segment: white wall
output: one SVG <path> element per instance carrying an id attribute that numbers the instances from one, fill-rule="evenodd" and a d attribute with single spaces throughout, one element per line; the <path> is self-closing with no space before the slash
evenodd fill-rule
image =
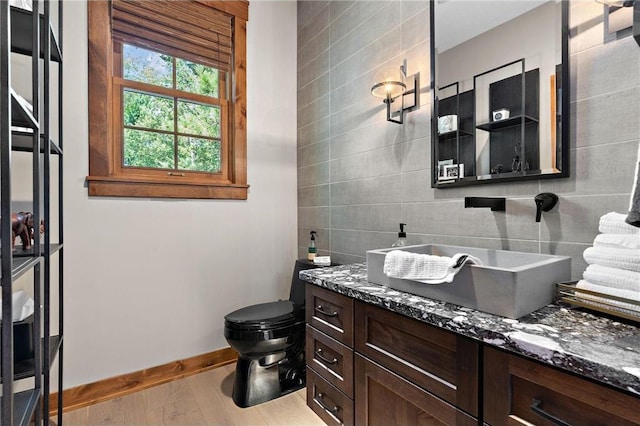
<path id="1" fill-rule="evenodd" d="M 252 0 L 248 28 L 248 181 L 251 186 L 248 201 L 194 200 L 165 200 L 88 197 L 85 181 L 88 171 L 87 72 L 87 52 L 86 1 L 74 1 L 65 3 L 64 74 L 65 308 L 65 365 L 64 384 L 67 388 L 201 354 L 227 346 L 223 333 L 223 318 L 226 313 L 245 305 L 287 297 L 296 251 L 297 218 L 296 159 L 296 2 Z"/>

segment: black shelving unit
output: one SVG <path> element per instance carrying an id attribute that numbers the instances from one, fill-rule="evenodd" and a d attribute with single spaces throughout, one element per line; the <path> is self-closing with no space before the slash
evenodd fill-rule
<path id="1" fill-rule="evenodd" d="M 511 173 L 515 176 L 524 174 L 530 170 L 539 170 L 539 104 L 540 72 L 537 68 L 525 72 L 525 59 L 522 58 L 474 76 L 474 90 L 477 95 L 477 80 L 482 77 L 513 65 L 520 64 L 520 72 L 512 76 L 490 83 L 487 88 L 488 110 L 492 111 L 504 108 L 510 110 L 510 117 L 502 120 L 491 120 L 475 124 L 476 129 L 489 132 L 489 160 L 492 171 L 500 164 L 504 172 Z M 495 173 L 505 178 L 505 173 Z"/>
<path id="2" fill-rule="evenodd" d="M 52 368 L 57 364 L 58 372 L 57 424 L 62 425 L 63 285 L 62 114 L 62 50 L 57 41 L 62 39 L 62 0 L 57 3 L 57 31 L 52 26 L 52 12 L 49 0 L 33 0 L 33 11 L 10 6 L 7 0 L 0 2 L 0 218 L 0 248 L 2 308 L 2 343 L 1 366 L 2 397 L 0 403 L 0 425 L 49 424 L 51 377 Z M 32 210 L 34 221 L 34 245 L 28 250 L 23 250 L 19 243 L 12 249 L 12 228 L 10 219 L 12 211 L 12 167 L 16 160 L 11 151 L 31 153 L 32 173 Z M 33 272 L 33 295 L 35 310 L 32 318 L 19 324 L 13 323 L 12 298 L 15 281 L 29 271 Z M 19 94 L 10 86 L 12 54 L 31 56 L 31 94 Z M 21 350 L 17 359 L 14 344 L 14 330 L 31 326 L 29 351 Z M 52 173 L 57 173 L 58 218 L 55 224 L 51 222 Z M 58 257 L 58 279 L 55 284 L 50 277 L 53 255 Z M 51 300 L 55 291 L 58 296 L 58 316 L 52 317 Z M 57 131 L 52 130 L 51 114 L 54 109 L 58 111 Z M 40 243 L 39 225 L 42 218 L 45 224 L 44 244 Z M 17 381 L 27 380 L 21 388 L 30 387 L 27 391 L 15 392 Z M 59 156 L 57 171 L 51 169 L 51 156 Z M 51 242 L 51 234 L 56 228 L 58 232 L 58 243 Z M 57 81 L 51 77 L 54 65 L 58 67 Z M 52 325 L 57 322 L 58 335 L 51 335 Z M 57 103 L 53 105 L 51 93 L 57 91 Z M 31 96 L 31 105 L 21 95 Z"/>
<path id="3" fill-rule="evenodd" d="M 437 138 L 435 153 L 437 161 L 452 160 L 454 164 L 464 164 L 464 175 L 452 180 L 439 180 L 437 172 L 435 178 L 437 183 L 447 184 L 451 182 L 462 180 L 465 176 L 470 177 L 475 176 L 475 132 L 473 118 L 473 104 L 474 94 L 473 90 L 461 92 L 459 82 L 455 82 L 438 89 L 443 92 L 448 89 L 455 89 L 455 94 L 442 98 L 436 97 L 437 116 L 456 115 L 458 120 L 457 130 L 441 133 L 436 129 L 435 134 Z"/>

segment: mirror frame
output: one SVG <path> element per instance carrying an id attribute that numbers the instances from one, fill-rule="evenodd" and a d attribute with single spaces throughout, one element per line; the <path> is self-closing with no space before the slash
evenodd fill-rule
<path id="1" fill-rule="evenodd" d="M 570 125 L 570 74 L 569 51 L 569 0 L 559 0 L 561 4 L 561 56 L 562 60 L 561 83 L 562 90 L 561 97 L 561 135 L 562 145 L 561 149 L 562 157 L 562 168 L 559 173 L 535 174 L 518 176 L 498 177 L 487 179 L 466 180 L 462 182 L 458 180 L 442 183 L 438 183 L 438 170 L 436 154 L 437 130 L 438 119 L 436 115 L 436 73 L 435 46 L 435 4 L 435 0 L 430 0 L 430 68 L 431 80 L 430 84 L 431 98 L 431 187 L 438 189 L 485 184 L 561 178 L 570 177 L 569 159 L 570 149 L 569 131 Z"/>

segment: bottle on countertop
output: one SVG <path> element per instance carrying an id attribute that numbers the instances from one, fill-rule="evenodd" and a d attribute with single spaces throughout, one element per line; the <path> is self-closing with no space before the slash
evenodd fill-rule
<path id="1" fill-rule="evenodd" d="M 311 232 L 310 230 L 310 241 L 308 249 L 308 258 L 307 256 L 308 261 L 313 262 L 315 258 L 317 251 L 317 249 L 315 243 L 315 237 L 317 234 L 317 232 L 312 230 Z"/>
<path id="2" fill-rule="evenodd" d="M 406 232 L 404 232 L 404 228 L 406 225 L 405 223 L 401 223 L 399 224 L 400 228 L 400 232 L 398 234 L 398 240 L 390 247 L 403 247 L 407 245 L 406 234 Z"/>

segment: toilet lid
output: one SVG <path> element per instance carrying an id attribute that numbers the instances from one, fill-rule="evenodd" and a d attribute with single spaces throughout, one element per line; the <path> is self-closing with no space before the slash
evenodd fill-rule
<path id="1" fill-rule="evenodd" d="M 226 322 L 233 327 L 252 328 L 262 328 L 282 326 L 296 321 L 296 317 L 294 314 L 294 306 L 292 302 L 288 300 L 252 305 L 235 311 L 228 314 L 225 317 Z"/>

